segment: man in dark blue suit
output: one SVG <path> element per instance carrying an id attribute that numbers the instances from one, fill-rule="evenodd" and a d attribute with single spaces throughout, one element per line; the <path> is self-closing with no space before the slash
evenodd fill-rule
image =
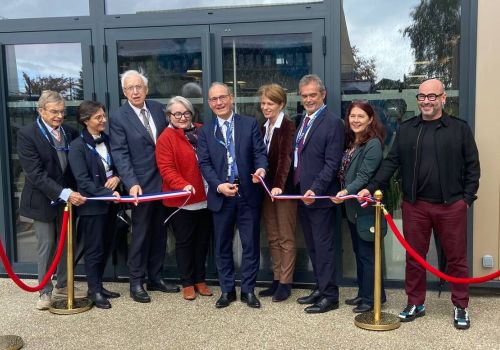
<path id="1" fill-rule="evenodd" d="M 155 148 L 157 139 L 167 125 L 165 113 L 161 104 L 152 100 L 145 100 L 148 92 L 147 78 L 142 74 L 134 70 L 128 70 L 121 75 L 121 83 L 124 95 L 129 99 L 117 110 L 110 114 L 110 142 L 111 152 L 123 184 L 131 196 L 157 192 L 161 192 L 162 182 L 156 163 Z M 147 274 L 148 280 L 147 287 L 149 291 L 178 292 L 180 287 L 162 281 L 161 275 L 166 248 L 166 234 L 164 226 L 165 210 L 160 200 L 138 204 L 132 208 L 132 240 L 129 247 L 129 257 L 128 261 L 130 278 L 130 294 L 134 301 L 146 303 L 152 301 L 142 285 Z"/>
<path id="2" fill-rule="evenodd" d="M 337 174 L 343 153 L 344 139 L 344 129 L 342 121 L 332 113 L 328 111 L 324 102 L 326 91 L 323 83 L 317 75 L 306 75 L 299 81 L 299 92 L 305 112 L 296 134 L 294 152 L 294 183 L 298 191 L 307 197 L 317 195 L 335 195 L 339 189 Z M 312 199 L 303 199 L 299 206 L 299 216 L 309 254 L 311 261 L 316 282 L 316 288 L 310 295 L 296 299 L 299 304 L 313 304 L 304 310 L 308 313 L 322 313 L 338 308 L 338 288 L 336 284 L 334 250 L 334 216 L 333 203 L 329 200 L 316 200 Z"/>
<path id="3" fill-rule="evenodd" d="M 209 89 L 208 100 L 215 117 L 201 128 L 197 152 L 201 171 L 209 186 L 208 193 L 208 208 L 213 212 L 216 248 L 216 262 L 222 294 L 216 303 L 217 308 L 227 307 L 231 302 L 236 300 L 233 253 L 232 249 L 235 223 L 238 228 L 242 244 L 241 281 L 241 301 L 254 308 L 260 308 L 260 303 L 254 293 L 257 274 L 259 269 L 260 249 L 260 216 L 262 197 L 261 189 L 255 184 L 259 181 L 251 177 L 252 173 L 264 177 L 267 166 L 266 150 L 255 118 L 237 115 L 233 111 L 233 97 L 226 84 L 215 82 Z"/>

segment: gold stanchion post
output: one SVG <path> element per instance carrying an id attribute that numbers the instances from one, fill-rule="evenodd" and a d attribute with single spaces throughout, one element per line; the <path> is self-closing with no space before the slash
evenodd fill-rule
<path id="1" fill-rule="evenodd" d="M 21 337 L 20 337 L 16 335 L 2 335 L 4 336 L 0 336 L 0 350 L 16 350 L 20 349 L 24 346 L 24 342 Z"/>
<path id="2" fill-rule="evenodd" d="M 363 313 L 355 317 L 355 325 L 361 328 L 369 330 L 382 331 L 397 329 L 400 325 L 400 321 L 398 317 L 389 313 L 381 312 L 381 290 L 382 276 L 381 263 L 382 259 L 381 242 L 381 217 L 383 205 L 381 201 L 383 197 L 381 190 L 377 190 L 374 195 L 377 202 L 375 205 L 375 244 L 374 251 L 375 255 L 374 268 L 374 310 L 372 311 Z"/>
<path id="3" fill-rule="evenodd" d="M 57 300 L 53 301 L 49 311 L 55 314 L 59 314 L 64 315 L 82 313 L 92 308 L 93 302 L 88 298 L 74 299 L 74 272 L 73 265 L 74 261 L 73 252 L 73 208 L 72 204 L 68 202 L 64 210 L 69 212 L 69 216 L 67 232 L 67 240 L 66 244 L 67 248 L 67 293 L 68 291 L 67 299 Z"/>

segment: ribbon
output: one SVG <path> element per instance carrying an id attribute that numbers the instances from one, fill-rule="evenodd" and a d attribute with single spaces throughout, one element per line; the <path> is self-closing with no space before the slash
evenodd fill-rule
<path id="1" fill-rule="evenodd" d="M 98 201 L 110 201 L 122 203 L 136 203 L 147 202 L 165 199 L 168 198 L 177 198 L 182 197 L 191 196 L 191 192 L 182 190 L 183 191 L 176 191 L 147 194 L 137 196 L 137 198 L 133 196 L 121 196 L 120 198 L 113 196 L 107 196 L 87 197 L 87 200 Z"/>

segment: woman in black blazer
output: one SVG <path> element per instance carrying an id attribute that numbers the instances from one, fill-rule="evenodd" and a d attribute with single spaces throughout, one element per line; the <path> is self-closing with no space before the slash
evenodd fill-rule
<path id="1" fill-rule="evenodd" d="M 84 196 L 88 197 L 101 196 L 120 196 L 116 189 L 120 182 L 112 160 L 109 145 L 109 138 L 104 132 L 106 121 L 105 107 L 101 103 L 92 101 L 83 101 L 77 111 L 78 121 L 84 128 L 79 136 L 70 144 L 69 159 L 70 165 L 77 184 L 78 191 Z M 114 238 L 117 207 L 114 203 L 99 201 L 87 201 L 85 205 L 78 208 L 77 213 L 79 219 L 78 232 L 83 235 L 85 254 L 85 268 L 87 276 L 89 297 L 98 308 L 108 309 L 112 306 L 107 298 L 117 298 L 121 294 L 106 290 L 102 284 L 102 278 L 107 259 L 109 255 Z"/>

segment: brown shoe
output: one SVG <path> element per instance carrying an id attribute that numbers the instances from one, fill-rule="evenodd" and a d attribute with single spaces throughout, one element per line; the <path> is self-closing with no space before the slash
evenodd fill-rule
<path id="1" fill-rule="evenodd" d="M 184 287 L 182 291 L 183 291 L 183 295 L 184 299 L 189 300 L 193 300 L 197 297 L 196 296 L 195 290 L 193 286 L 186 286 L 188 287 Z"/>
<path id="2" fill-rule="evenodd" d="M 195 287 L 198 293 L 203 296 L 212 296 L 213 294 L 211 290 L 207 285 L 205 282 L 203 282 L 195 284 Z"/>

